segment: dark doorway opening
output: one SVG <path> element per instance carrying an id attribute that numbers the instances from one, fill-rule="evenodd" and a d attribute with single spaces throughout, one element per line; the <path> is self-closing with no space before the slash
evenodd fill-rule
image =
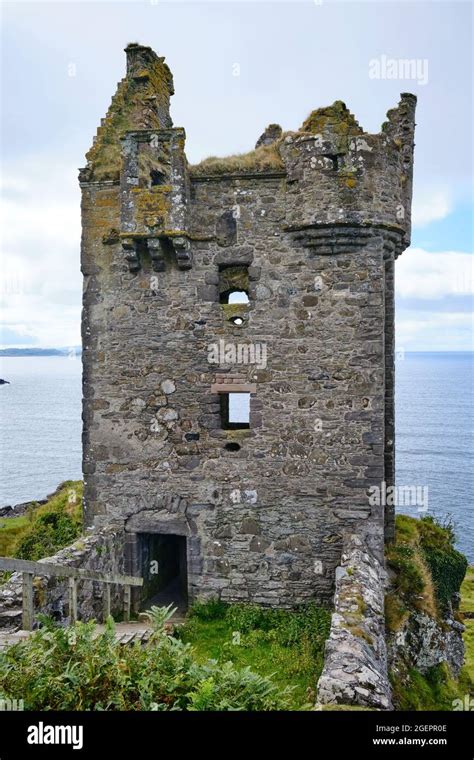
<path id="1" fill-rule="evenodd" d="M 172 534 L 148 534 L 139 534 L 141 561 L 144 582 L 141 599 L 141 610 L 149 609 L 152 605 L 159 606 L 165 606 L 172 604 L 178 608 L 178 612 L 185 613 L 187 606 L 187 560 L 186 537 Z"/>

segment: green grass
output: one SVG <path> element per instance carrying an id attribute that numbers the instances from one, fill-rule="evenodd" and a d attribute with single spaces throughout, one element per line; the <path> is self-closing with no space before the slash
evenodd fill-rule
<path id="1" fill-rule="evenodd" d="M 315 702 L 317 681 L 322 670 L 324 645 L 329 632 L 330 611 L 311 604 L 297 611 L 267 610 L 251 605 L 217 605 L 210 615 L 206 604 L 198 604 L 192 609 L 186 622 L 179 634 L 183 641 L 192 645 L 198 662 L 203 664 L 209 660 L 215 660 L 220 664 L 231 662 L 238 668 L 247 667 L 262 676 L 272 676 L 272 681 L 280 688 L 292 686 L 291 709 L 311 709 Z"/>
<path id="2" fill-rule="evenodd" d="M 474 613 L 474 566 L 469 566 L 461 588 L 461 593 L 462 599 L 460 608 L 462 613 L 469 612 Z"/>
<path id="3" fill-rule="evenodd" d="M 454 548 L 455 539 L 453 527 L 450 523 L 440 524 L 430 516 L 418 519 L 403 515 L 396 515 L 396 540 L 387 546 L 386 551 L 387 566 L 392 572 L 391 588 L 387 594 L 385 608 L 387 629 L 392 632 L 400 629 L 415 609 L 441 622 L 449 608 L 449 604 L 453 595 L 459 591 L 467 566 L 467 559 Z"/>
<path id="4" fill-rule="evenodd" d="M 463 621 L 466 628 L 463 637 L 465 645 L 465 668 L 474 682 L 474 617 L 464 617 Z M 461 587 L 461 596 L 462 598 L 460 608 L 461 613 L 470 613 L 474 615 L 474 566 L 470 566 L 467 571 L 464 581 Z"/>
<path id="5" fill-rule="evenodd" d="M 419 611 L 431 616 L 441 627 L 446 616 L 450 612 L 449 603 L 455 593 L 461 590 L 462 600 L 461 611 L 474 611 L 474 568 L 469 568 L 465 578 L 467 559 L 454 548 L 455 537 L 453 527 L 449 522 L 441 524 L 431 518 L 416 519 L 403 515 L 396 515 L 396 540 L 386 548 L 387 565 L 392 572 L 391 586 L 385 600 L 386 626 L 389 632 L 396 632 L 407 622 L 414 611 Z M 458 678 L 454 678 L 446 663 L 442 663 L 422 674 L 400 656 L 395 670 L 391 675 L 394 703 L 397 710 L 452 710 L 454 700 L 462 699 L 473 690 L 474 620 L 466 620 L 467 627 L 464 637 L 466 648 L 466 660 Z"/>
<path id="6" fill-rule="evenodd" d="M 464 667 L 458 679 L 453 678 L 446 663 L 441 663 L 422 674 L 414 668 L 410 668 L 402 674 L 391 674 L 391 678 L 394 702 L 397 710 L 414 711 L 451 711 L 455 700 L 463 699 L 466 694 L 472 693 L 472 682 Z"/>
<path id="7" fill-rule="evenodd" d="M 79 536 L 82 530 L 82 481 L 66 481 L 52 494 L 45 504 L 31 507 L 25 514 L 18 517 L 4 518 L 0 519 L 0 556 L 16 557 L 35 561 L 52 554 L 71 543 Z"/>
<path id="8" fill-rule="evenodd" d="M 29 518 L 25 515 L 17 517 L 5 518 L 0 518 L 0 556 L 12 556 L 13 548 L 19 536 L 24 533 L 30 524 Z"/>

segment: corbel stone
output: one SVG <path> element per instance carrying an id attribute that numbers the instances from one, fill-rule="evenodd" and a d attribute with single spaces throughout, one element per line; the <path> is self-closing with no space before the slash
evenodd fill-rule
<path id="1" fill-rule="evenodd" d="M 176 254 L 177 259 L 178 269 L 185 270 L 192 268 L 192 255 L 191 246 L 189 240 L 184 237 L 179 236 L 172 239 L 172 243 Z"/>
<path id="2" fill-rule="evenodd" d="M 128 263 L 130 272 L 137 272 L 140 268 L 140 263 L 137 250 L 137 244 L 135 238 L 122 238 L 122 248 L 125 254 L 125 257 Z"/>
<path id="3" fill-rule="evenodd" d="M 159 238 L 148 238 L 148 250 L 149 250 L 152 263 L 153 271 L 161 272 L 165 270 L 165 264 L 164 253 L 163 249 L 162 242 Z"/>

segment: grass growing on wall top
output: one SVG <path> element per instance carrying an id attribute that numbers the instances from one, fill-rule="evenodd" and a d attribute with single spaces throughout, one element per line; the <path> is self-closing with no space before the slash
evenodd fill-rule
<path id="1" fill-rule="evenodd" d="M 247 153 L 238 154 L 225 157 L 218 157 L 212 156 L 205 159 L 198 164 L 190 165 L 189 169 L 192 175 L 196 176 L 212 174 L 221 175 L 232 173 L 247 172 L 251 173 L 283 171 L 285 168 L 278 149 L 279 140 L 271 145 L 263 145 Z"/>

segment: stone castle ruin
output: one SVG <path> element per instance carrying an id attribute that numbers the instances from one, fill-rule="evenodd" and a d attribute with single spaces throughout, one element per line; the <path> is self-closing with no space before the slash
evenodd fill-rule
<path id="1" fill-rule="evenodd" d="M 449 619 L 438 621 L 418 610 L 396 633 L 385 632 L 384 591 L 391 584 L 384 567 L 384 544 L 394 536 L 394 508 L 382 498 L 394 484 L 394 262 L 409 243 L 416 97 L 404 93 L 377 135 L 365 133 L 341 100 L 312 112 L 299 129 L 286 132 L 271 123 L 248 154 L 187 163 L 184 128 L 173 127 L 168 109 L 174 81 L 166 63 L 149 48 L 132 43 L 126 47 L 127 68 L 79 175 L 82 195 L 84 498 L 85 536 L 38 564 L 3 557 L 4 568 L 16 571 L 0 590 L 0 647 L 26 621 L 29 631 L 36 613 L 48 614 L 64 624 L 122 614 L 171 603 L 182 609 L 200 597 L 286 608 L 312 601 L 332 603 L 333 611 L 317 693 L 318 705 L 354 705 L 387 710 L 393 706 L 388 673 L 403 650 L 420 672 L 445 661 L 457 674 L 463 662 L 462 623 Z"/>
<path id="2" fill-rule="evenodd" d="M 249 154 L 188 164 L 184 128 L 173 126 L 168 110 L 174 82 L 166 62 L 148 47 L 130 43 L 126 49 L 127 68 L 79 175 L 82 193 L 83 349 L 85 520 L 89 527 L 113 526 L 123 538 L 122 572 L 144 576 L 147 599 L 166 590 L 187 602 L 203 596 L 286 608 L 314 599 L 329 600 L 352 575 L 343 569 L 350 555 L 370 575 L 382 570 L 384 542 L 394 535 L 394 509 L 369 504 L 368 488 L 394 482 L 394 261 L 409 243 L 416 96 L 404 93 L 378 134 L 366 134 L 341 100 L 312 112 L 300 128 L 289 132 L 271 124 Z"/>

